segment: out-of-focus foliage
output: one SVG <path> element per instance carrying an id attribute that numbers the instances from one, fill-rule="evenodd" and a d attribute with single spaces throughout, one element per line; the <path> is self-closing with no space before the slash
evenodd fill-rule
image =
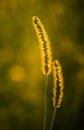
<path id="1" fill-rule="evenodd" d="M 0 130 L 42 130 L 43 120 L 43 110 L 44 88 L 44 77 L 40 69 L 40 62 L 39 45 L 34 32 L 32 24 L 32 16 L 35 15 L 39 16 L 47 31 L 50 39 L 53 53 L 53 59 L 57 59 L 61 62 L 63 70 L 65 87 L 64 92 L 64 97 L 61 108 L 57 111 L 54 125 L 53 129 L 60 130 L 78 130 L 84 127 L 83 123 L 84 117 L 84 111 L 83 113 L 84 105 L 84 46 L 84 4 L 83 0 L 24 0 L 0 0 Z M 47 98 L 48 98 L 48 104 L 47 125 L 47 129 L 49 129 L 49 125 L 53 108 L 52 105 L 52 76 L 50 76 L 49 79 Z"/>

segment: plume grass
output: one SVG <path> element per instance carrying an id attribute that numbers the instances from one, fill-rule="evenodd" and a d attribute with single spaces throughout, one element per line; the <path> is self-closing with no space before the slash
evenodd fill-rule
<path id="1" fill-rule="evenodd" d="M 52 99 L 54 110 L 51 122 L 50 126 L 50 130 L 52 130 L 53 124 L 55 119 L 56 109 L 60 107 L 61 105 L 61 101 L 62 103 L 63 96 L 64 82 L 63 77 L 62 68 L 59 61 L 57 60 L 56 59 L 53 63 L 53 90 L 52 88 L 53 95 Z M 56 95 L 57 91 L 57 87 L 61 88 L 59 90 L 59 95 L 57 103 L 56 101 L 56 97 L 57 93 Z"/>
<path id="2" fill-rule="evenodd" d="M 35 31 L 37 35 L 38 40 L 40 44 L 40 48 L 41 58 L 41 65 L 42 73 L 45 75 L 49 75 L 52 69 L 52 54 L 51 50 L 50 43 L 47 33 L 43 25 L 40 20 L 37 16 L 33 16 L 32 18 L 33 20 L 33 24 Z"/>

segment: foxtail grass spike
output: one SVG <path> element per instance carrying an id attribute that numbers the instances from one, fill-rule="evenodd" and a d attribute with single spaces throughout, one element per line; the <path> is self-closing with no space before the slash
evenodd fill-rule
<path id="1" fill-rule="evenodd" d="M 64 82 L 63 75 L 62 68 L 58 60 L 56 60 L 57 67 L 58 73 L 58 78 L 60 90 L 59 95 L 59 99 L 57 104 L 57 108 L 60 107 L 63 97 Z"/>
<path id="2" fill-rule="evenodd" d="M 45 30 L 45 29 L 39 18 L 37 16 L 33 16 L 32 19 L 33 24 L 35 31 L 37 35 L 38 40 L 40 44 L 40 48 L 41 58 L 41 68 L 44 75 L 49 75 L 52 69 L 52 54 L 51 50 L 50 43 L 47 33 Z"/>
<path id="3" fill-rule="evenodd" d="M 55 62 L 54 60 L 53 65 L 53 89 L 52 87 L 53 96 L 52 98 L 53 104 L 54 109 L 56 106 L 56 97 L 57 85 L 57 72 Z"/>
<path id="4" fill-rule="evenodd" d="M 52 97 L 53 103 L 53 107 L 55 108 L 56 106 L 56 108 L 60 107 L 62 101 L 63 95 L 64 83 L 62 71 L 62 68 L 58 60 L 55 60 L 53 63 L 53 81 L 54 79 L 53 84 L 53 99 Z M 56 104 L 56 94 L 58 85 L 60 87 L 59 92 L 58 102 Z"/>
<path id="5" fill-rule="evenodd" d="M 52 89 L 53 93 L 53 97 L 52 98 L 54 110 L 52 117 L 50 126 L 50 130 L 52 130 L 55 118 L 56 110 L 59 106 L 60 107 L 62 101 L 63 95 L 64 84 L 63 81 L 64 83 L 63 79 L 62 68 L 58 60 L 55 60 L 52 65 L 53 77 L 53 91 Z M 57 87 L 60 87 L 59 92 L 58 101 L 56 101 Z"/>

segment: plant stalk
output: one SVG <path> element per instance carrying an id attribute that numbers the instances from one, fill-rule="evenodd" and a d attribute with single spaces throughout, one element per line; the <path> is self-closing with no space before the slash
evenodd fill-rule
<path id="1" fill-rule="evenodd" d="M 45 78 L 45 86 L 44 90 L 45 88 L 44 93 L 44 119 L 43 130 L 47 129 L 46 128 L 46 122 L 47 110 L 47 99 L 46 95 L 48 82 L 48 75 L 46 75 Z"/>
<path id="2" fill-rule="evenodd" d="M 56 107 L 55 107 L 52 118 L 50 126 L 50 130 L 52 130 L 55 118 L 56 111 Z"/>

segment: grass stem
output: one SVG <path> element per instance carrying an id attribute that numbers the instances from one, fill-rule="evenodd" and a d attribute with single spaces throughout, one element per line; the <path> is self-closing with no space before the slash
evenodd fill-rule
<path id="1" fill-rule="evenodd" d="M 45 88 L 44 92 L 45 90 L 44 95 L 44 119 L 43 130 L 47 129 L 46 128 L 46 121 L 47 111 L 47 107 L 46 94 L 48 82 L 48 75 L 46 75 L 45 78 Z"/>
<path id="2" fill-rule="evenodd" d="M 56 107 L 55 107 L 52 118 L 50 126 L 50 130 L 52 130 L 55 118 L 56 111 Z"/>

